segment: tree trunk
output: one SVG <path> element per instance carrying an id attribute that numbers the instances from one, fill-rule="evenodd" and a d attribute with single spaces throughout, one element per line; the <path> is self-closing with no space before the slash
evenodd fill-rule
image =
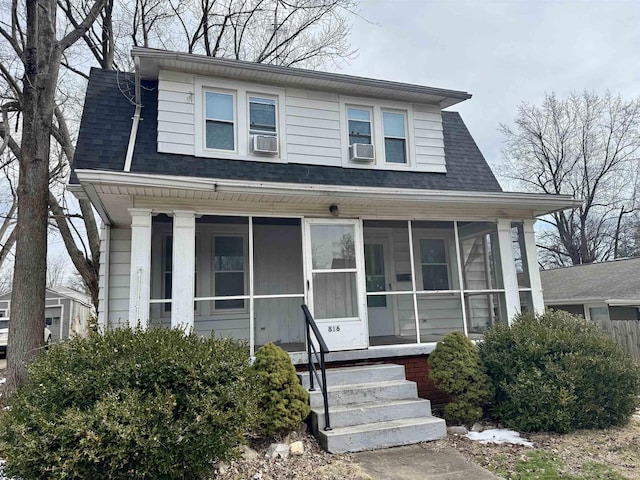
<path id="1" fill-rule="evenodd" d="M 60 52 L 57 46 L 55 31 L 56 19 L 56 0 L 27 0 L 27 46 L 24 53 L 23 106 L 23 121 L 18 191 L 18 211 L 16 229 L 16 254 L 11 302 L 8 354 L 7 393 L 11 393 L 26 380 L 26 363 L 41 350 L 44 344 L 46 267 L 48 212 L 48 194 L 50 139 L 53 116 L 55 92 L 60 62 Z"/>

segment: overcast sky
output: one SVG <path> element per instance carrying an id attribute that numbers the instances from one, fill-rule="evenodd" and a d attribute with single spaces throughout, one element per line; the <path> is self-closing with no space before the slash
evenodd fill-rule
<path id="1" fill-rule="evenodd" d="M 519 102 L 541 103 L 545 92 L 555 91 L 561 97 L 572 91 L 591 90 L 601 94 L 608 90 L 628 98 L 640 96 L 640 0 L 545 1 L 537 0 L 360 0 L 360 12 L 369 22 L 354 20 L 351 41 L 359 51 L 358 57 L 342 68 L 343 73 L 466 91 L 474 97 L 449 109 L 459 111 L 487 160 L 493 165 L 500 161 L 502 137 L 498 130 L 499 123 L 512 122 Z"/>

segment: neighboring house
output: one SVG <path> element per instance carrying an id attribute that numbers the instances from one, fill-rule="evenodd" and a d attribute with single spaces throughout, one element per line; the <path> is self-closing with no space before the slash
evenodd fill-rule
<path id="1" fill-rule="evenodd" d="M 581 315 L 587 319 L 596 321 L 609 320 L 640 320 L 640 257 L 591 264 L 587 264 L 541 271 L 545 305 L 554 308 L 567 311 L 571 313 Z"/>
<path id="2" fill-rule="evenodd" d="M 134 47 L 135 74 L 91 70 L 70 183 L 73 193 L 90 200 L 103 220 L 98 321 L 103 328 L 127 325 L 178 327 L 246 340 L 252 352 L 271 341 L 288 350 L 295 364 L 306 363 L 303 303 L 308 305 L 330 350 L 327 361 L 345 364 L 372 360 L 404 364 L 408 379 L 416 380 L 422 397 L 430 393 L 425 358 L 448 332 L 458 331 L 477 339 L 494 322 L 507 322 L 523 308 L 544 310 L 533 228 L 537 216 L 580 205 L 571 197 L 503 192 L 458 113 L 443 110 L 470 98 L 466 92 Z"/>
<path id="3" fill-rule="evenodd" d="M 75 334 L 82 335 L 87 333 L 89 321 L 94 311 L 91 301 L 90 296 L 67 287 L 59 287 L 46 288 L 45 313 L 45 324 L 51 332 L 51 341 L 57 341 L 61 339 L 66 339 Z M 8 329 L 11 313 L 11 291 L 0 295 L 0 349 L 6 348 L 7 340 L 5 329 Z"/>

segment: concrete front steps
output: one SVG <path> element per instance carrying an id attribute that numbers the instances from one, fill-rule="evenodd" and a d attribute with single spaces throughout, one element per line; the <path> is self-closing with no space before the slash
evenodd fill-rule
<path id="1" fill-rule="evenodd" d="M 327 369 L 328 395 L 331 431 L 324 431 L 325 423 L 322 393 L 317 389 L 310 393 L 311 417 L 311 428 L 323 448 L 332 453 L 355 452 L 410 444 L 443 438 L 447 435 L 445 421 L 431 415 L 430 401 L 418 397 L 416 383 L 406 380 L 404 366 L 389 364 L 374 365 Z M 303 387 L 309 389 L 309 377 L 307 372 L 299 375 Z"/>

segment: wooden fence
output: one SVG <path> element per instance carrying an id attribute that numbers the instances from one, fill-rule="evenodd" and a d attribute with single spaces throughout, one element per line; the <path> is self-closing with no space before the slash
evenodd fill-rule
<path id="1" fill-rule="evenodd" d="M 597 322 L 610 336 L 618 344 L 636 360 L 636 362 L 640 363 L 640 321 L 636 320 L 601 320 Z"/>

